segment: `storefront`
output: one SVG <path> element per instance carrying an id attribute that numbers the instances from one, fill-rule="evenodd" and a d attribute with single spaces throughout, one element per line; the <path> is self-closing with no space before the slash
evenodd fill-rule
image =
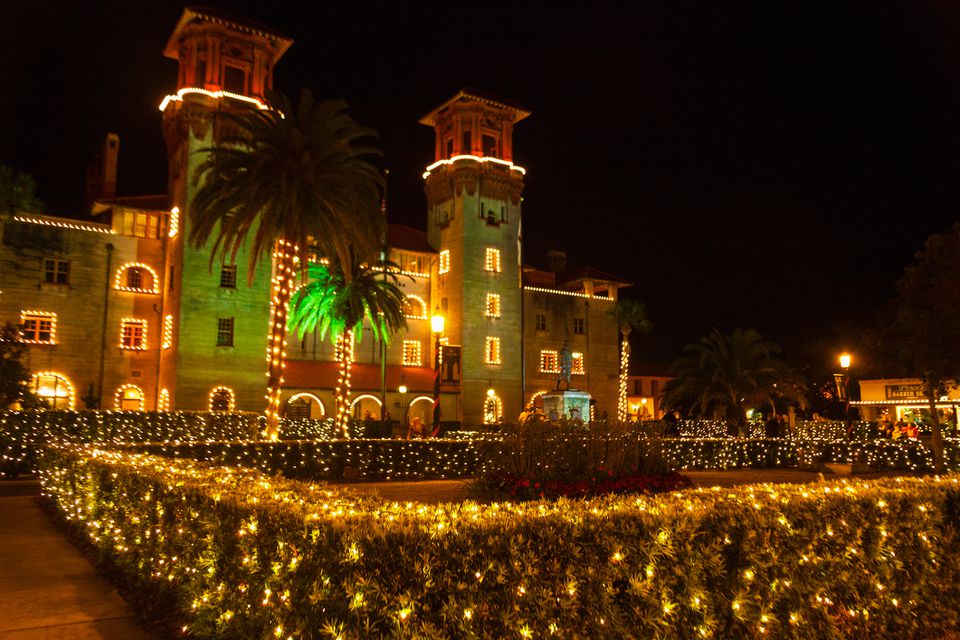
<path id="1" fill-rule="evenodd" d="M 931 421 L 928 402 L 925 396 L 923 383 L 917 379 L 877 379 L 877 380 L 859 380 L 861 400 L 850 402 L 851 406 L 859 409 L 863 420 L 879 422 L 888 419 L 892 422 L 903 421 L 927 424 Z M 957 408 L 960 403 L 960 388 L 953 387 L 939 397 L 936 406 L 940 424 L 957 426 Z"/>

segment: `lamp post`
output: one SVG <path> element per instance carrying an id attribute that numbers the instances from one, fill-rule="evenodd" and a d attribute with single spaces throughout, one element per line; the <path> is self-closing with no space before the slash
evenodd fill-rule
<path id="1" fill-rule="evenodd" d="M 844 403 L 844 421 L 846 428 L 847 436 L 850 437 L 851 431 L 849 416 L 850 399 L 849 392 L 849 372 L 852 362 L 852 357 L 848 352 L 843 352 L 838 359 L 842 372 L 834 374 L 835 381 L 837 389 L 838 399 Z"/>
<path id="2" fill-rule="evenodd" d="M 401 383 L 398 388 L 398 391 L 400 395 L 400 401 L 401 413 L 400 418 L 401 424 L 401 428 L 407 426 L 406 412 L 405 395 L 407 392 L 407 388 L 405 384 Z"/>
<path id="3" fill-rule="evenodd" d="M 445 319 L 437 306 L 434 314 L 431 318 L 431 330 L 435 337 L 435 377 L 433 407 L 433 416 L 432 429 L 434 433 L 439 433 L 440 419 L 440 354 L 441 347 L 440 338 L 444 331 Z"/>

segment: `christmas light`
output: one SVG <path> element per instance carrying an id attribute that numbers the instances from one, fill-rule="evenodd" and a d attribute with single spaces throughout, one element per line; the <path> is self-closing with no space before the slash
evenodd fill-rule
<path id="1" fill-rule="evenodd" d="M 501 273 L 501 253 L 499 249 L 490 247 L 487 247 L 485 251 L 485 271 L 496 273 Z"/>
<path id="2" fill-rule="evenodd" d="M 146 319 L 134 318 L 122 318 L 121 322 L 120 341 L 119 345 L 121 349 L 128 350 L 147 350 L 147 335 L 148 323 Z"/>
<path id="3" fill-rule="evenodd" d="M 160 392 L 157 409 L 159 411 L 169 411 L 171 407 L 170 404 L 170 395 L 168 390 L 164 388 Z"/>
<path id="4" fill-rule="evenodd" d="M 233 412 L 235 409 L 235 393 L 231 388 L 224 386 L 217 386 L 211 390 L 208 396 L 208 407 L 209 411 L 222 411 Z M 227 404 L 227 408 L 217 408 L 218 403 L 222 402 L 225 397 Z"/>
<path id="5" fill-rule="evenodd" d="M 15 215 L 12 220 L 19 222 L 60 228 L 74 230 L 88 231 L 106 234 L 115 234 L 112 228 L 106 225 L 91 223 L 82 224 L 74 222 L 68 222 L 61 219 L 43 216 L 31 216 Z"/>
<path id="6" fill-rule="evenodd" d="M 549 288 L 529 286 L 524 286 L 522 290 L 528 291 L 545 293 L 570 296 L 596 300 L 615 302 L 612 298 L 601 296 L 590 295 L 580 292 L 555 289 Z"/>
<path id="7" fill-rule="evenodd" d="M 164 317 L 162 332 L 162 349 L 171 349 L 173 342 L 173 326 L 174 316 L 169 314 Z"/>
<path id="8" fill-rule="evenodd" d="M 489 318 L 500 318 L 500 294 L 486 293 L 485 316 Z"/>
<path id="9" fill-rule="evenodd" d="M 35 310 L 21 310 L 20 316 L 21 332 L 21 341 L 28 344 L 51 345 L 56 345 L 57 313 Z"/>
<path id="10" fill-rule="evenodd" d="M 115 409 L 120 410 L 125 410 L 142 411 L 144 408 L 144 394 L 142 388 L 135 384 L 129 383 L 121 385 L 116 391 L 114 399 L 115 401 Z M 129 409 L 124 407 L 124 401 L 132 401 L 137 403 L 136 409 Z"/>
<path id="11" fill-rule="evenodd" d="M 414 319 L 423 320 L 427 319 L 427 304 L 423 298 L 415 294 L 405 294 L 404 301 L 404 314 L 407 319 Z"/>
<path id="12" fill-rule="evenodd" d="M 153 294 L 159 294 L 159 278 L 157 272 L 150 266 L 144 263 L 138 262 L 128 262 L 119 267 L 115 273 L 115 284 L 114 288 L 119 291 Z M 150 287 L 133 287 L 127 286 L 129 279 L 128 271 L 131 269 L 143 269 L 149 272 L 152 278 Z"/>
<path id="13" fill-rule="evenodd" d="M 181 102 L 184 96 L 193 94 L 205 96 L 216 99 L 221 99 L 225 97 L 231 99 L 246 102 L 254 105 L 261 110 L 268 110 L 270 107 L 258 99 L 222 90 L 218 91 L 211 91 L 201 88 L 189 87 L 179 89 L 175 95 L 168 95 L 162 100 L 159 109 L 162 113 L 171 102 Z"/>
<path id="14" fill-rule="evenodd" d="M 75 406 L 75 393 L 74 388 L 65 375 L 55 371 L 41 371 L 31 375 L 31 387 L 37 395 L 43 398 L 52 398 L 52 404 L 55 408 L 57 399 L 67 397 L 67 409 L 73 410 Z M 4 435 L 5 431 L 0 424 L 0 436 Z M 49 379 L 53 379 L 53 386 L 48 385 Z M 2 452 L 3 458 L 7 458 L 7 452 Z"/>
<path id="15" fill-rule="evenodd" d="M 463 160 L 481 163 L 491 163 L 501 165 L 506 167 L 511 171 L 517 171 L 525 175 L 526 171 L 523 167 L 513 164 L 512 162 L 493 157 L 483 157 L 465 154 L 450 157 L 449 159 L 441 159 L 428 166 L 422 176 L 424 180 L 436 169 L 441 166 L 450 165 Z"/>
<path id="16" fill-rule="evenodd" d="M 422 366 L 421 353 L 422 343 L 418 340 L 403 340 L 402 362 L 404 366 Z"/>
<path id="17" fill-rule="evenodd" d="M 450 250 L 443 250 L 439 252 L 438 273 L 441 275 L 448 273 L 450 270 Z"/>
<path id="18" fill-rule="evenodd" d="M 489 336 L 485 338 L 485 364 L 492 364 L 497 365 L 502 364 L 500 346 L 501 342 L 499 337 L 493 337 Z"/>
<path id="19" fill-rule="evenodd" d="M 169 238 L 174 238 L 179 234 L 180 218 L 180 210 L 178 206 L 173 206 L 170 213 L 168 235 Z"/>

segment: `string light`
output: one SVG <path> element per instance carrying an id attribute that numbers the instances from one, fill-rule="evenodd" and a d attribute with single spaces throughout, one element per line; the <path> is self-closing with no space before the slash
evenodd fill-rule
<path id="1" fill-rule="evenodd" d="M 73 230 L 89 231 L 106 234 L 115 234 L 114 230 L 108 226 L 94 223 L 90 223 L 82 224 L 74 222 L 68 222 L 60 219 L 44 216 L 31 216 L 15 215 L 12 220 L 19 222 Z"/>
<path id="2" fill-rule="evenodd" d="M 169 314 L 164 317 L 162 332 L 162 349 L 171 349 L 173 342 L 173 326 L 174 316 Z"/>
<path id="3" fill-rule="evenodd" d="M 22 310 L 20 315 L 21 333 L 21 341 L 28 344 L 51 345 L 56 345 L 57 313 L 35 310 Z M 41 338 L 44 334 L 47 338 Z"/>
<path id="4" fill-rule="evenodd" d="M 73 410 L 75 406 L 75 393 L 74 388 L 67 377 L 60 373 L 55 371 L 41 371 L 31 375 L 31 384 L 36 394 L 42 398 L 53 398 L 52 406 L 56 407 L 56 402 L 58 398 L 67 397 L 67 409 Z M 41 382 L 51 377 L 54 381 L 54 387 L 41 386 Z M 5 434 L 9 437 L 10 435 L 2 425 L 3 418 L 0 418 L 0 436 Z M 2 458 L 6 459 L 9 452 L 2 452 Z M 65 392 L 60 389 L 61 384 L 65 387 Z M 0 443 L 4 439 L 0 437 Z"/>
<path id="5" fill-rule="evenodd" d="M 170 395 L 168 390 L 164 388 L 160 391 L 157 410 L 160 411 L 170 411 Z"/>
<path id="6" fill-rule="evenodd" d="M 233 412 L 235 409 L 235 393 L 231 388 L 224 386 L 217 386 L 211 390 L 208 396 L 208 407 L 209 411 L 220 411 Z M 227 404 L 226 408 L 218 408 L 217 406 L 225 396 Z"/>
<path id="7" fill-rule="evenodd" d="M 142 388 L 135 384 L 128 383 L 120 386 L 115 393 L 115 408 L 118 410 L 130 410 L 132 409 L 125 409 L 123 405 L 125 400 L 133 400 L 137 401 L 137 408 L 132 410 L 135 411 L 142 411 L 144 407 L 144 394 Z"/>
<path id="8" fill-rule="evenodd" d="M 613 298 L 585 294 L 581 292 L 531 286 L 523 286 L 524 291 L 529 291 L 577 297 L 598 300 L 605 300 L 615 302 Z"/>
<path id="9" fill-rule="evenodd" d="M 299 266 L 299 246 L 282 239 L 276 241 L 273 253 L 274 275 L 272 279 L 272 290 L 269 328 L 266 353 L 268 388 L 266 399 L 267 403 L 264 413 L 267 422 L 266 433 L 271 439 L 277 439 L 280 414 L 280 397 L 284 380 L 283 372 L 286 367 L 286 334 L 290 300 L 294 286 L 294 276 Z"/>
<path id="10" fill-rule="evenodd" d="M 210 91 L 202 88 L 192 87 L 188 87 L 179 89 L 175 95 L 168 95 L 164 98 L 158 108 L 162 113 L 171 102 L 181 102 L 184 96 L 193 94 L 198 95 L 202 95 L 216 99 L 228 98 L 241 101 L 247 102 L 256 106 L 262 110 L 268 110 L 269 106 L 264 103 L 259 99 L 222 90 L 218 91 Z"/>
<path id="11" fill-rule="evenodd" d="M 450 270 L 450 251 L 445 249 L 439 252 L 438 273 L 441 275 L 448 273 Z"/>
<path id="12" fill-rule="evenodd" d="M 128 350 L 147 350 L 147 337 L 148 323 L 146 319 L 132 318 L 122 318 L 121 323 L 120 341 L 119 345 L 121 349 Z"/>
<path id="13" fill-rule="evenodd" d="M 501 357 L 501 350 L 500 348 L 501 342 L 499 337 L 495 337 L 487 336 L 485 339 L 485 364 L 492 364 L 497 365 L 502 364 Z"/>
<path id="14" fill-rule="evenodd" d="M 491 247 L 487 247 L 485 251 L 485 271 L 496 273 L 501 273 L 501 253 L 499 249 Z"/>
<path id="15" fill-rule="evenodd" d="M 414 319 L 423 320 L 427 319 L 427 304 L 423 298 L 415 294 L 405 294 L 404 303 L 404 314 L 407 319 Z M 412 308 L 413 303 L 418 303 L 420 307 L 416 311 Z"/>
<path id="16" fill-rule="evenodd" d="M 403 340 L 403 345 L 402 362 L 404 366 L 414 366 L 418 367 L 422 365 L 421 353 L 422 347 L 421 341 L 417 340 Z"/>
<path id="17" fill-rule="evenodd" d="M 627 394 L 628 388 L 629 366 L 630 348 L 628 340 L 624 339 L 622 343 L 620 357 L 620 365 L 618 381 L 618 396 L 617 419 L 622 422 L 628 421 L 629 416 Z"/>
<path id="18" fill-rule="evenodd" d="M 121 291 L 138 293 L 159 294 L 159 277 L 156 271 L 150 266 L 141 262 L 128 262 L 119 267 L 115 274 L 115 289 Z M 152 278 L 150 287 L 131 287 L 126 285 L 129 280 L 128 273 L 130 269 L 143 269 L 149 272 Z"/>
<path id="19" fill-rule="evenodd" d="M 506 167 L 511 171 L 517 171 L 524 175 L 526 171 L 523 167 L 513 164 L 512 162 L 493 157 L 483 157 L 465 154 L 450 157 L 449 159 L 441 159 L 428 166 L 422 176 L 425 180 L 433 171 L 442 166 L 450 165 L 463 160 L 476 162 L 481 164 L 490 163 L 501 165 Z"/>
<path id="20" fill-rule="evenodd" d="M 180 211 L 179 207 L 175 206 L 171 209 L 169 229 L 168 230 L 168 238 L 174 238 L 179 234 L 180 218 Z"/>
<path id="21" fill-rule="evenodd" d="M 491 293 L 487 293 L 486 295 L 485 316 L 489 318 L 500 318 L 500 303 L 501 299 L 499 294 Z"/>

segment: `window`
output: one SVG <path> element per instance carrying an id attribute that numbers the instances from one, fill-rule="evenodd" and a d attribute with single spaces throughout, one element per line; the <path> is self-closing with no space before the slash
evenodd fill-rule
<path id="1" fill-rule="evenodd" d="M 425 301 L 420 297 L 414 294 L 409 294 L 405 296 L 403 310 L 405 317 L 411 319 L 427 319 L 427 306 Z"/>
<path id="2" fill-rule="evenodd" d="M 421 342 L 417 340 L 403 340 L 403 359 L 402 361 L 404 366 L 422 366 L 421 351 Z"/>
<path id="3" fill-rule="evenodd" d="M 158 213 L 140 211 L 124 210 L 120 222 L 120 229 L 121 235 L 130 237 L 147 238 L 160 238 L 163 226 L 161 220 L 162 213 Z"/>
<path id="4" fill-rule="evenodd" d="M 492 389 L 487 394 L 484 403 L 484 424 L 493 424 L 499 422 L 502 416 L 502 402 Z"/>
<path id="5" fill-rule="evenodd" d="M 74 389 L 68 379 L 58 373 L 46 371 L 34 374 L 31 379 L 30 389 L 44 402 L 48 408 L 55 410 L 72 410 L 74 406 Z"/>
<path id="6" fill-rule="evenodd" d="M 146 346 L 147 332 L 147 321 L 142 319 L 123 318 L 121 326 L 121 337 L 120 348 L 128 350 L 144 350 L 148 347 Z"/>
<path id="7" fill-rule="evenodd" d="M 500 337 L 491 337 L 487 336 L 485 340 L 485 363 L 498 365 L 502 363 L 501 360 Z"/>
<path id="8" fill-rule="evenodd" d="M 69 261 L 57 259 L 44 259 L 44 282 L 50 284 L 64 285 L 69 283 Z"/>
<path id="9" fill-rule="evenodd" d="M 554 350 L 542 350 L 540 353 L 540 373 L 559 373 L 559 363 L 558 352 Z"/>
<path id="10" fill-rule="evenodd" d="M 220 282 L 220 288 L 236 288 L 236 265 L 221 265 Z"/>
<path id="11" fill-rule="evenodd" d="M 462 132 L 462 141 L 461 154 L 472 154 L 472 141 L 471 132 L 468 130 Z"/>
<path id="12" fill-rule="evenodd" d="M 162 330 L 162 349 L 169 349 L 172 347 L 173 331 L 173 315 L 165 315 Z"/>
<path id="13" fill-rule="evenodd" d="M 115 403 L 116 409 L 123 411 L 142 411 L 144 408 L 144 394 L 142 389 L 136 385 L 130 384 L 126 384 L 117 389 L 115 396 Z"/>
<path id="14" fill-rule="evenodd" d="M 217 346 L 234 346 L 234 317 L 228 318 L 217 318 Z"/>
<path id="15" fill-rule="evenodd" d="M 245 72 L 241 69 L 233 66 L 225 65 L 224 70 L 224 90 L 237 94 L 244 94 L 245 90 Z"/>
<path id="16" fill-rule="evenodd" d="M 56 344 L 56 325 L 57 317 L 55 313 L 39 311 L 21 311 L 21 339 L 25 342 L 35 344 Z"/>
<path id="17" fill-rule="evenodd" d="M 536 314 L 535 321 L 535 327 L 537 331 L 547 331 L 547 322 L 546 315 L 542 314 Z"/>
<path id="18" fill-rule="evenodd" d="M 229 387 L 220 386 L 211 391 L 209 397 L 209 410 L 212 412 L 232 412 L 235 407 L 235 394 Z"/>
<path id="19" fill-rule="evenodd" d="M 491 318 L 500 318 L 500 295 L 491 293 L 486 293 L 486 317 Z"/>
<path id="20" fill-rule="evenodd" d="M 450 250 L 442 250 L 439 255 L 439 274 L 444 274 L 450 272 Z"/>
<path id="21" fill-rule="evenodd" d="M 578 375 L 585 375 L 584 361 L 584 357 L 582 353 L 576 352 L 571 353 L 572 359 L 571 373 Z"/>
<path id="22" fill-rule="evenodd" d="M 585 334 L 585 318 L 573 318 L 573 334 Z"/>
<path id="23" fill-rule="evenodd" d="M 496 148 L 497 146 L 496 138 L 492 136 L 484 134 L 482 137 L 482 152 L 484 156 L 496 156 L 497 152 Z"/>
<path id="24" fill-rule="evenodd" d="M 136 267 L 132 267 L 127 270 L 126 287 L 132 289 L 141 289 L 143 282 L 143 273 L 142 269 Z"/>
<path id="25" fill-rule="evenodd" d="M 486 248 L 485 265 L 485 270 L 488 272 L 493 272 L 497 273 L 501 272 L 501 255 L 499 249 L 489 247 Z"/>

